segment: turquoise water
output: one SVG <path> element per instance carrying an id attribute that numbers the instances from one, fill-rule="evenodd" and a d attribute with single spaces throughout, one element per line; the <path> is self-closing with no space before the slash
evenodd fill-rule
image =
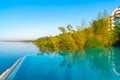
<path id="1" fill-rule="evenodd" d="M 24 58 L 19 64 L 16 68 L 8 78 L 7 80 L 120 80 L 120 48 L 114 47 L 112 48 L 94 49 L 85 50 L 81 51 L 69 51 L 57 53 L 48 53 L 36 55 L 31 55 L 24 57 Z"/>
<path id="2" fill-rule="evenodd" d="M 38 53 L 38 49 L 35 47 L 37 46 L 35 46 L 31 43 L 16 42 L 0 42 L 0 74 L 5 71 L 5 70 L 9 68 L 20 58 L 26 55 L 33 54 L 34 54 Z"/>

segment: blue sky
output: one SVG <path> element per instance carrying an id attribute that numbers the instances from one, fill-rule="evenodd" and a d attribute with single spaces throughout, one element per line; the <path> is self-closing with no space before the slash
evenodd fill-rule
<path id="1" fill-rule="evenodd" d="M 60 32 L 58 29 L 59 26 L 66 26 L 67 24 L 71 24 L 74 28 L 76 25 L 80 25 L 82 19 L 85 19 L 86 22 L 91 22 L 92 20 L 97 18 L 98 12 L 102 11 L 106 9 L 110 15 L 112 11 L 113 10 L 120 5 L 120 1 L 118 0 L 0 0 L 0 40 L 21 40 L 36 39 L 39 37 L 51 35 L 56 35 L 60 33 Z"/>

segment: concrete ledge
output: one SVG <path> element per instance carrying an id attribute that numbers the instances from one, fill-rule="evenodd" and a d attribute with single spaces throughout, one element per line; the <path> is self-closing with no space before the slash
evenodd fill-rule
<path id="1" fill-rule="evenodd" d="M 12 67 L 8 69 L 0 75 L 0 80 L 6 80 L 8 77 L 12 72 L 22 59 L 21 57 L 20 59 L 18 59 Z"/>

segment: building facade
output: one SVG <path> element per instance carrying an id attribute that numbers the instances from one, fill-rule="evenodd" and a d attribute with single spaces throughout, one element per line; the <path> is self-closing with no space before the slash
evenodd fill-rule
<path id="1" fill-rule="evenodd" d="M 111 17 L 111 26 L 114 27 L 119 23 L 120 23 L 120 6 L 118 7 L 112 12 Z"/>

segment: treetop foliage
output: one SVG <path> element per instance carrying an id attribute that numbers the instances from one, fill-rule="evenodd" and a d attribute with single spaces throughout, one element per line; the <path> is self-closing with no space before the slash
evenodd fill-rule
<path id="1" fill-rule="evenodd" d="M 86 28 L 87 27 L 83 28 L 83 27 L 85 23 L 83 25 L 79 26 L 78 25 L 76 30 L 73 29 L 73 25 L 72 27 L 69 23 L 66 27 L 60 27 L 58 28 L 61 32 L 62 33 L 56 36 L 43 37 L 38 39 L 35 41 L 34 42 L 40 49 L 40 51 L 47 52 L 56 52 L 70 50 L 78 50 L 90 48 L 99 48 L 106 47 L 114 45 L 118 43 L 120 43 L 120 24 L 116 25 L 117 26 L 113 29 L 112 30 L 111 24 L 111 20 L 106 11 L 105 10 L 102 14 L 101 11 L 98 15 L 98 18 L 96 20 L 92 21 L 90 26 Z"/>

